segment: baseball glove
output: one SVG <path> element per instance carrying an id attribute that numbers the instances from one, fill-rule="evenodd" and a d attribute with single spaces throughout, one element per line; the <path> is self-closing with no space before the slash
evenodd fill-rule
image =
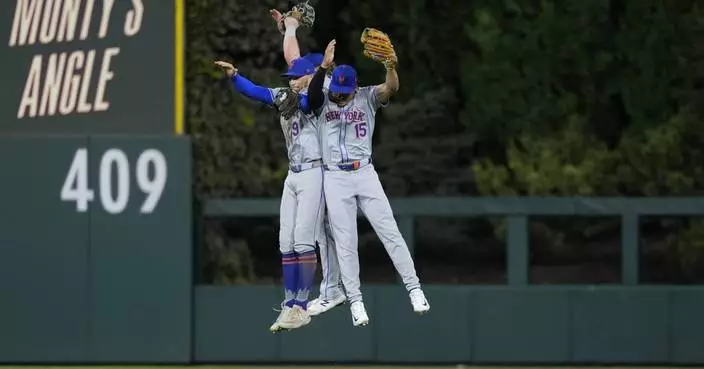
<path id="1" fill-rule="evenodd" d="M 274 98 L 274 105 L 280 114 L 286 119 L 291 118 L 296 112 L 299 108 L 299 101 L 298 94 L 289 88 L 281 88 L 278 92 Z"/>
<path id="2" fill-rule="evenodd" d="M 361 42 L 363 45 L 363 54 L 367 57 L 383 64 L 388 68 L 395 68 L 398 62 L 398 61 L 394 47 L 388 35 L 382 31 L 372 28 L 365 28 L 362 33 L 361 38 Z"/>
<path id="3" fill-rule="evenodd" d="M 306 27 L 312 27 L 314 23 L 315 19 L 315 9 L 310 5 L 308 1 L 304 1 L 306 2 L 301 2 L 294 6 L 290 11 L 286 12 L 282 15 L 282 21 L 287 17 L 292 17 L 298 20 L 300 25 Z"/>

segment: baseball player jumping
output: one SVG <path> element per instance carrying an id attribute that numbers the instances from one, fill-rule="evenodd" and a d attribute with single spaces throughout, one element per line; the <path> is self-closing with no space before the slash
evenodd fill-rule
<path id="1" fill-rule="evenodd" d="M 306 309 L 310 292 L 314 279 L 317 262 L 315 250 L 316 241 L 324 239 L 323 218 L 324 206 L 322 166 L 317 124 L 317 120 L 311 118 L 307 95 L 301 93 L 307 88 L 316 67 L 305 58 L 298 58 L 292 62 L 284 76 L 289 78 L 289 88 L 267 88 L 256 85 L 241 75 L 231 63 L 216 60 L 215 64 L 222 68 L 231 79 L 236 90 L 249 98 L 277 108 L 280 114 L 280 122 L 285 138 L 289 162 L 289 170 L 284 184 L 280 208 L 280 225 L 279 240 L 283 273 L 284 292 L 285 298 L 281 305 L 282 309 L 276 320 L 270 327 L 270 331 L 275 332 L 302 327 L 312 321 Z"/>
<path id="2" fill-rule="evenodd" d="M 366 325 L 369 321 L 360 289 L 357 224 L 357 208 L 361 209 L 382 242 L 407 290 L 413 310 L 422 314 L 429 310 L 430 306 L 421 288 L 410 252 L 397 226 L 391 207 L 372 163 L 372 136 L 374 132 L 376 110 L 387 105 L 392 95 L 398 91 L 399 85 L 395 55 L 383 61 L 386 71 L 385 83 L 374 86 L 358 87 L 356 70 L 347 64 L 334 67 L 327 94 L 323 90 L 324 78 L 334 59 L 335 43 L 334 39 L 327 45 L 323 61 L 314 76 L 308 91 L 310 108 L 320 120 L 322 155 L 324 166 L 324 191 L 330 221 L 336 243 L 342 279 L 349 301 L 354 326 Z"/>
<path id="3" fill-rule="evenodd" d="M 323 277 L 321 281 L 319 297 L 310 301 L 308 305 L 308 314 L 314 316 L 323 313 L 345 302 L 346 298 L 343 290 L 335 245 L 327 214 L 325 214 L 325 222 L 326 242 L 320 242 L 319 246 Z M 270 10 L 271 17 L 284 37 L 283 42 L 283 54 L 288 65 L 301 56 L 299 45 L 296 34 L 297 29 L 302 25 L 297 18 L 303 18 L 314 10 L 306 4 L 301 4 L 301 10 L 303 14 L 297 17 L 291 16 L 291 12 L 287 12 L 285 16 L 275 9 Z M 302 56 L 318 67 L 323 59 L 323 54 L 315 54 Z M 323 89 L 327 89 L 329 79 L 326 75 Z M 311 26 L 314 19 L 309 19 L 309 23 L 304 25 Z"/>

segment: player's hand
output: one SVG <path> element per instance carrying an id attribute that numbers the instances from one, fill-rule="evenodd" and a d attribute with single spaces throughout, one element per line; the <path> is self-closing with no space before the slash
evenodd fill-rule
<path id="1" fill-rule="evenodd" d="M 326 69 L 330 67 L 333 63 L 334 59 L 336 40 L 332 39 L 327 46 L 325 51 L 324 58 L 321 64 L 321 67 Z"/>
<path id="2" fill-rule="evenodd" d="M 269 12 L 277 27 L 281 34 L 285 34 L 285 31 L 283 21 L 283 17 L 281 13 L 277 10 L 272 8 Z"/>
<path id="3" fill-rule="evenodd" d="M 228 76 L 228 77 L 232 78 L 233 76 L 237 74 L 238 70 L 230 63 L 223 61 L 215 61 L 215 63 L 214 64 L 221 68 L 224 72 L 225 71 Z"/>

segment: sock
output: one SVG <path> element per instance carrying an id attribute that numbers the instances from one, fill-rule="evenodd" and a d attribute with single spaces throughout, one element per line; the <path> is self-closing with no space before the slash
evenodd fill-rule
<path id="1" fill-rule="evenodd" d="M 317 263 L 317 256 L 315 250 L 312 250 L 308 252 L 296 254 L 299 267 L 297 290 L 295 302 L 298 305 L 306 309 L 309 296 L 314 280 Z"/>
<path id="2" fill-rule="evenodd" d="M 291 252 L 291 253 L 282 254 L 283 283 L 284 285 L 284 304 L 289 307 L 293 307 L 296 296 L 299 270 L 295 253 Z"/>

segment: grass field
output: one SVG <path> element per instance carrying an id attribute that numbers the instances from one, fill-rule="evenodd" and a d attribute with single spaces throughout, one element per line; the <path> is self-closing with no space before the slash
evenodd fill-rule
<path id="1" fill-rule="evenodd" d="M 459 365 L 433 366 L 413 366 L 391 365 L 386 366 L 378 365 L 286 365 L 276 366 L 264 365 L 260 366 L 256 365 L 203 365 L 181 366 L 172 365 L 156 366 L 126 366 L 122 365 L 94 366 L 18 366 L 0 365 L 1 369 L 326 369 L 330 368 L 341 369 L 453 369 L 575 369 L 580 368 L 593 369 L 672 369 L 678 367 L 632 366 L 600 366 L 596 365 L 580 366 L 484 366 Z M 686 366 L 687 369 L 704 369 L 704 367 L 696 366 Z"/>

